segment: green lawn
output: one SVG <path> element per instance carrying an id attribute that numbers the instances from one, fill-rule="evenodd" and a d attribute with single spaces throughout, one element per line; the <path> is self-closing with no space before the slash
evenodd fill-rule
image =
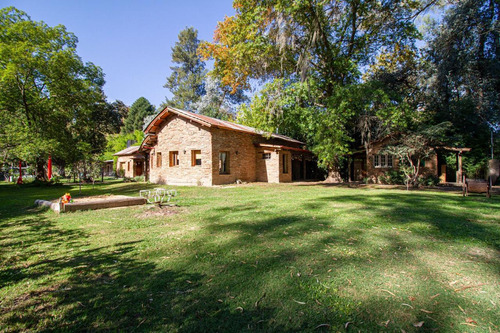
<path id="1" fill-rule="evenodd" d="M 464 198 L 457 193 L 350 188 L 334 186 L 255 185 L 221 188 L 179 187 L 178 207 L 169 215 L 157 216 L 145 206 L 61 214 L 32 207 L 35 199 L 53 199 L 69 191 L 76 197 L 78 190 L 69 186 L 44 188 L 0 185 L 0 331 L 39 330 L 75 330 L 186 331 L 286 331 L 419 332 L 437 330 L 441 332 L 500 332 L 500 195 L 487 200 L 483 194 Z M 138 190 L 152 185 L 116 182 L 105 185 L 86 185 L 82 194 L 138 194 Z"/>

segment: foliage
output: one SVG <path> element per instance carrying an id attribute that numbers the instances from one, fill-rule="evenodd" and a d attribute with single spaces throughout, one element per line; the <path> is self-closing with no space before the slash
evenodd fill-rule
<path id="1" fill-rule="evenodd" d="M 124 134 L 128 134 L 132 133 L 137 130 L 142 130 L 145 122 L 145 119 L 149 116 L 156 114 L 154 106 L 144 97 L 140 97 L 133 103 L 129 110 L 128 115 L 125 119 L 124 126 L 122 131 Z"/>
<path id="2" fill-rule="evenodd" d="M 374 0 L 358 1 L 284 1 L 238 0 L 233 3 L 237 14 L 219 23 L 212 43 L 205 42 L 200 45 L 200 53 L 207 59 L 215 59 L 212 73 L 234 92 L 238 89 L 249 88 L 252 79 L 267 81 L 269 85 L 250 106 L 242 109 L 243 118 L 250 119 L 264 130 L 277 127 L 276 122 L 290 124 L 286 129 L 279 128 L 280 134 L 301 129 L 299 137 L 310 137 L 309 143 L 320 156 L 322 164 L 329 167 L 339 164 L 355 143 L 353 130 L 360 116 L 367 114 L 367 109 L 374 108 L 376 113 L 380 107 L 391 114 L 380 121 L 389 127 L 398 125 L 391 123 L 391 117 L 406 113 L 409 109 L 400 97 L 395 98 L 375 84 L 361 85 L 360 74 L 363 66 L 370 64 L 381 51 L 392 52 L 396 46 L 401 47 L 412 44 L 418 33 L 413 23 L 414 18 L 434 1 L 388 1 L 382 2 Z M 266 111 L 263 106 L 267 104 L 286 108 L 277 112 Z M 293 86 L 302 84 L 310 88 L 309 96 L 302 96 L 307 87 L 295 92 Z M 291 124 L 294 115 L 307 113 L 295 119 L 296 124 Z M 290 88 L 285 92 L 278 91 L 279 87 Z M 291 117 L 284 115 L 293 109 Z"/>
<path id="3" fill-rule="evenodd" d="M 77 38 L 62 26 L 50 27 L 43 22 L 33 22 L 27 14 L 12 7 L 0 9 L 0 120 L 3 124 L 0 128 L 0 145 L 5 159 L 19 158 L 37 164 L 37 177 L 45 180 L 44 161 L 50 153 L 55 160 L 74 161 L 89 153 L 97 153 L 102 149 L 105 142 L 104 135 L 111 130 L 113 117 L 102 90 L 104 83 L 104 75 L 100 68 L 91 63 L 83 63 L 76 53 Z"/>
<path id="4" fill-rule="evenodd" d="M 140 130 L 136 130 L 132 133 L 124 134 L 123 133 L 119 134 L 108 135 L 106 149 L 104 153 L 101 158 L 101 160 L 109 160 L 114 159 L 114 169 L 116 169 L 116 163 L 117 157 L 112 155 L 114 154 L 126 148 L 127 148 L 127 142 L 131 141 L 135 142 L 135 145 L 141 144 L 143 140 L 144 136 L 144 132 Z"/>
<path id="5" fill-rule="evenodd" d="M 429 46 L 427 50 L 427 58 L 429 63 L 428 74 L 428 108 L 433 114 L 433 122 L 450 121 L 456 130 L 455 144 L 473 148 L 471 152 L 466 155 L 474 160 L 473 164 L 480 163 L 489 152 L 490 132 L 498 132 L 500 128 L 500 35 L 499 22 L 500 2 L 491 0 L 463 0 L 450 7 L 442 22 L 435 22 L 429 30 Z"/>
<path id="6" fill-rule="evenodd" d="M 204 82 L 205 94 L 200 97 L 199 101 L 191 104 L 193 109 L 198 113 L 215 118 L 226 120 L 234 120 L 236 106 L 249 100 L 241 89 L 234 94 L 230 93 L 227 88 L 221 86 L 220 81 L 207 75 Z"/>
<path id="7" fill-rule="evenodd" d="M 193 109 L 193 104 L 199 101 L 201 96 L 205 93 L 205 89 L 203 80 L 206 74 L 205 64 L 200 58 L 197 52 L 198 47 L 200 43 L 198 39 L 198 31 L 192 27 L 188 27 L 181 31 L 178 36 L 178 40 L 172 50 L 172 62 L 177 65 L 170 67 L 172 73 L 167 79 L 167 83 L 163 86 L 170 90 L 173 95 L 172 99 L 165 102 L 172 107 L 189 110 Z"/>
<path id="8" fill-rule="evenodd" d="M 405 184 L 405 176 L 403 172 L 398 170 L 399 171 L 393 170 L 389 170 L 379 177 L 380 182 L 384 184 L 393 185 L 400 185 Z"/>
<path id="9" fill-rule="evenodd" d="M 111 106 L 113 110 L 116 114 L 118 114 L 120 122 L 120 127 L 124 126 L 124 125 L 129 113 L 129 109 L 130 109 L 124 102 L 120 100 L 116 100 L 115 102 L 111 103 Z"/>
<path id="10" fill-rule="evenodd" d="M 445 144 L 447 131 L 449 131 L 451 124 L 447 122 L 427 127 L 400 135 L 398 139 L 396 139 L 394 144 L 385 147 L 382 152 L 397 156 L 399 160 L 399 169 L 404 173 L 405 177 L 404 182 L 408 189 L 410 185 L 417 186 L 421 171 L 420 167 L 422 162 L 428 159 L 435 154 L 435 146 Z"/>

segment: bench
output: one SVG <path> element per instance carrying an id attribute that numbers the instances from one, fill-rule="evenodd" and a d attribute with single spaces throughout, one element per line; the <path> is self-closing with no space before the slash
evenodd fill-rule
<path id="1" fill-rule="evenodd" d="M 463 189 L 463 196 L 468 196 L 470 192 L 471 193 L 485 193 L 488 198 L 492 197 L 490 192 L 491 190 L 490 186 L 489 181 L 484 180 L 480 179 L 468 179 L 464 176 L 462 185 Z"/>

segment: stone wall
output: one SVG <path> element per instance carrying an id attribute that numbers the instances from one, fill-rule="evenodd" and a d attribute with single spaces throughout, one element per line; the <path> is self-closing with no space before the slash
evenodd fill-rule
<path id="1" fill-rule="evenodd" d="M 273 149 L 258 149 L 256 156 L 256 181 L 262 182 L 277 183 L 279 182 L 279 154 Z M 263 154 L 270 154 L 270 159 L 263 159 Z"/>
<path id="2" fill-rule="evenodd" d="M 262 181 L 275 183 L 282 182 L 288 182 L 292 180 L 292 152 L 273 149 L 256 148 L 256 144 L 261 143 L 297 147 L 301 145 L 278 139 L 267 139 L 260 135 L 245 133 L 213 127 L 206 127 L 176 115 L 169 117 L 158 131 L 157 143 L 150 151 L 149 165 L 150 181 L 154 183 L 177 185 L 198 185 L 207 186 L 233 183 L 239 180 L 246 182 Z M 219 174 L 219 152 L 227 152 L 229 156 L 229 174 Z M 201 150 L 202 165 L 192 166 L 192 150 Z M 171 151 L 178 151 L 179 165 L 170 166 L 170 155 Z M 283 174 L 282 153 L 287 154 L 288 164 L 288 173 Z M 262 160 L 262 151 L 271 152 L 271 160 Z M 161 153 L 161 166 L 158 168 L 158 153 Z"/>
<path id="3" fill-rule="evenodd" d="M 158 134 L 158 142 L 151 151 L 149 168 L 150 172 L 150 182 L 157 183 L 175 185 L 199 185 L 208 186 L 212 185 L 212 158 L 211 135 L 207 128 L 178 116 L 174 115 L 169 118 L 162 126 Z M 192 150 L 201 150 L 201 165 L 192 166 Z M 177 151 L 178 155 L 179 165 L 174 166 L 170 166 L 170 152 Z M 161 153 L 161 167 L 157 166 L 157 159 L 158 153 Z"/>
<path id="4" fill-rule="evenodd" d="M 389 140 L 384 140 L 376 144 L 370 149 L 370 153 L 369 158 L 367 162 L 367 174 L 370 179 L 375 182 L 379 182 L 379 177 L 383 175 L 390 170 L 399 170 L 399 159 L 395 156 L 393 156 L 393 168 L 383 167 L 374 167 L 374 160 L 373 156 L 379 153 L 385 146 L 389 144 Z M 438 176 L 438 157 L 436 153 L 428 159 L 424 161 L 425 166 L 421 166 L 420 174 L 424 176 L 428 176 L 433 175 Z"/>
<path id="5" fill-rule="evenodd" d="M 279 182 L 291 182 L 292 180 L 292 153 L 289 151 L 284 150 L 280 151 L 279 152 L 279 171 L 278 169 Z M 283 164 L 284 162 L 283 157 L 284 155 L 287 162 L 287 173 L 284 173 L 284 169 Z"/>
<path id="6" fill-rule="evenodd" d="M 118 175 L 119 170 L 122 169 L 124 170 L 124 177 L 128 178 L 132 178 L 135 176 L 134 173 L 134 160 L 129 156 L 118 156 L 117 161 L 117 168 L 116 170 Z"/>
<path id="7" fill-rule="evenodd" d="M 254 144 L 257 137 L 256 135 L 248 134 L 234 131 L 215 128 L 211 128 L 210 131 L 212 135 L 212 175 L 213 185 L 234 183 L 237 179 L 247 182 L 252 182 L 256 181 L 256 148 Z M 219 174 L 219 152 L 229 152 L 229 174 Z"/>

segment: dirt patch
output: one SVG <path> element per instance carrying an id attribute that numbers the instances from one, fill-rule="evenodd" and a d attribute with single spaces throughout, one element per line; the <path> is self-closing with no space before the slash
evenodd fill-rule
<path id="1" fill-rule="evenodd" d="M 142 219 L 144 219 L 154 217 L 161 217 L 174 215 L 180 213 L 180 208 L 175 206 L 150 206 L 152 207 L 148 207 L 145 211 L 140 214 L 136 214 L 135 217 Z"/>

